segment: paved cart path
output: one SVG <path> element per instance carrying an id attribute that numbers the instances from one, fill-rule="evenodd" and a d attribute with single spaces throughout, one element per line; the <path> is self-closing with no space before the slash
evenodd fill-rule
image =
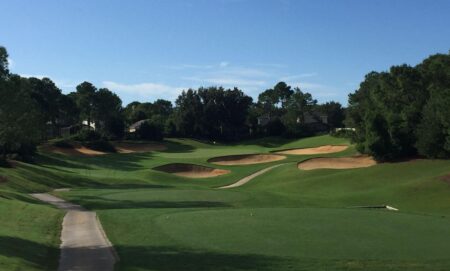
<path id="1" fill-rule="evenodd" d="M 106 236 L 95 212 L 85 210 L 80 206 L 63 200 L 50 194 L 41 193 L 39 194 L 30 194 L 35 198 L 53 205 L 59 208 L 67 211 L 62 224 L 61 243 L 60 247 L 61 251 L 59 263 L 58 271 L 110 271 L 114 270 L 114 265 L 118 258 L 110 242 Z"/>
<path id="2" fill-rule="evenodd" d="M 221 189 L 225 189 L 237 187 L 241 186 L 247 183 L 253 179 L 279 166 L 287 164 L 288 163 L 281 163 L 283 164 L 279 164 L 268 167 L 258 171 L 252 174 L 247 176 L 232 184 L 220 187 L 218 188 Z"/>

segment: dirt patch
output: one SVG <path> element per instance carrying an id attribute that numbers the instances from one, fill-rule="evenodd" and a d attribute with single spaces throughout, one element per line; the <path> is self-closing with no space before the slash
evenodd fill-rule
<path id="1" fill-rule="evenodd" d="M 245 155 L 236 155 L 217 157 L 209 159 L 208 162 L 215 164 L 222 165 L 244 165 L 264 163 L 282 160 L 286 158 L 286 156 L 274 154 L 247 154 Z"/>
<path id="2" fill-rule="evenodd" d="M 173 164 L 168 164 L 156 167 L 153 169 L 160 171 L 173 174 L 179 176 L 191 178 L 203 178 L 214 177 L 229 173 L 229 170 L 219 169 L 203 166 L 193 164 L 177 163 L 171 163 Z"/>
<path id="3" fill-rule="evenodd" d="M 322 146 L 309 148 L 303 148 L 291 149 L 279 151 L 275 152 L 278 154 L 299 155 L 306 155 L 323 154 L 340 152 L 345 150 L 349 147 L 346 145 L 326 145 Z"/>
<path id="4" fill-rule="evenodd" d="M 298 168 L 303 170 L 324 169 L 347 169 L 369 167 L 375 165 L 376 161 L 372 157 L 366 156 L 357 156 L 353 157 L 329 158 L 313 158 L 305 161 L 298 164 Z"/>
<path id="5" fill-rule="evenodd" d="M 139 153 L 155 151 L 162 151 L 167 149 L 166 145 L 161 144 L 149 143 L 143 143 L 123 142 L 114 142 L 113 145 L 119 154 L 120 153 Z"/>

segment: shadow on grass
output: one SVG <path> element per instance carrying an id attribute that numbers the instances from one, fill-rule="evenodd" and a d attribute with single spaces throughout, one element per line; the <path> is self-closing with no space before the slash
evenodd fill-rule
<path id="1" fill-rule="evenodd" d="M 94 166 L 100 168 L 117 170 L 118 171 L 131 171 L 143 169 L 139 162 L 145 160 L 151 159 L 154 155 L 151 153 L 133 153 L 129 154 L 113 154 L 94 156 L 71 156 L 55 154 L 42 156 L 37 160 L 38 164 L 52 168 L 57 167 L 65 167 L 66 170 L 71 168 L 78 169 L 92 169 Z"/>
<path id="2" fill-rule="evenodd" d="M 75 174 L 69 174 L 61 173 L 57 171 L 53 171 L 46 168 L 30 164 L 21 163 L 20 167 L 18 167 L 14 173 L 14 178 L 11 177 L 9 182 L 5 183 L 9 188 L 24 192 L 42 192 L 50 190 L 52 188 L 64 188 L 75 187 L 94 188 L 117 189 L 160 188 L 169 188 L 172 186 L 165 185 L 149 184 L 136 180 L 136 182 L 122 183 L 112 182 L 107 178 L 90 178 Z M 12 180 L 19 178 L 23 180 Z M 31 185 L 29 183 L 31 182 L 36 184 Z"/>
<path id="3" fill-rule="evenodd" d="M 243 255 L 186 249 L 177 247 L 159 246 L 115 246 L 116 249 L 121 257 L 121 261 L 117 264 L 116 269 L 123 269 L 155 270 L 166 271 L 181 270 L 188 271 L 193 270 L 197 271 L 202 270 L 277 270 L 281 269 L 289 264 L 287 260 L 277 257 L 272 257 L 261 255 L 252 254 L 248 255 Z M 8 258 L 18 258 L 38 269 L 47 270 L 56 270 L 58 263 L 59 248 L 15 237 L 0 236 L 0 254 Z M 67 253 L 71 255 L 90 255 L 95 254 L 102 255 L 103 250 L 108 250 L 108 248 L 84 247 L 68 249 Z M 26 266 L 20 266 L 18 270 L 26 270 Z M 84 269 L 80 266 L 79 271 Z"/>
<path id="4" fill-rule="evenodd" d="M 8 258 L 19 258 L 21 259 L 35 268 L 43 270 L 56 270 L 58 262 L 59 253 L 59 249 L 56 247 L 47 245 L 16 237 L 4 236 L 0 236 L 0 254 Z M 13 270 L 27 270 L 25 266 L 21 266 L 17 269 L 17 266 L 12 266 Z M 7 261 L 6 262 L 6 266 L 8 266 Z M 3 267 L 0 265 L 0 269 Z"/>
<path id="5" fill-rule="evenodd" d="M 262 271 L 269 270 L 278 270 L 290 263 L 283 258 L 252 254 L 248 255 L 243 255 L 224 253 L 205 251 L 199 251 L 174 247 L 140 246 L 138 247 L 124 246 L 115 247 L 121 257 L 123 255 L 126 260 L 118 263 L 118 269 L 135 270 L 133 269 L 146 270 L 153 270 L 168 271 L 179 270 L 188 271 L 193 270 L 197 271 L 204 270 L 258 270 Z"/>
<path id="6" fill-rule="evenodd" d="M 215 201 L 143 201 L 121 200 L 106 199 L 94 196 L 82 196 L 79 200 L 75 199 L 72 201 L 89 209 L 103 210 L 112 209 L 135 209 L 158 208 L 208 208 L 227 207 L 231 207 L 232 205 L 223 202 Z"/>
<path id="7" fill-rule="evenodd" d="M 173 140 L 164 140 L 164 143 L 167 147 L 168 148 L 159 152 L 166 153 L 187 153 L 192 152 L 196 149 L 194 146 L 186 144 L 181 143 L 180 141 L 184 140 L 182 139 L 177 139 L 177 141 Z"/>

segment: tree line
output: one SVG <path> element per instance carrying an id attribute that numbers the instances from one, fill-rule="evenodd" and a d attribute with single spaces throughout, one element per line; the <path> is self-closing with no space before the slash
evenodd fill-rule
<path id="1" fill-rule="evenodd" d="M 349 95 L 347 125 L 356 128 L 354 139 L 359 151 L 372 155 L 379 160 L 391 160 L 418 155 L 435 158 L 450 158 L 450 53 L 432 55 L 419 64 L 413 67 L 408 65 L 392 66 L 388 72 L 372 72 L 366 75 L 358 90 Z"/>

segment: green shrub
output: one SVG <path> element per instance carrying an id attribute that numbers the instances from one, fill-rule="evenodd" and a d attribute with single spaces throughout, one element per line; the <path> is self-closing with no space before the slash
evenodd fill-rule
<path id="1" fill-rule="evenodd" d="M 53 146 L 61 148 L 65 148 L 69 149 L 75 147 L 72 144 L 71 139 L 66 138 L 62 138 L 60 139 L 54 140 L 52 143 Z"/>

